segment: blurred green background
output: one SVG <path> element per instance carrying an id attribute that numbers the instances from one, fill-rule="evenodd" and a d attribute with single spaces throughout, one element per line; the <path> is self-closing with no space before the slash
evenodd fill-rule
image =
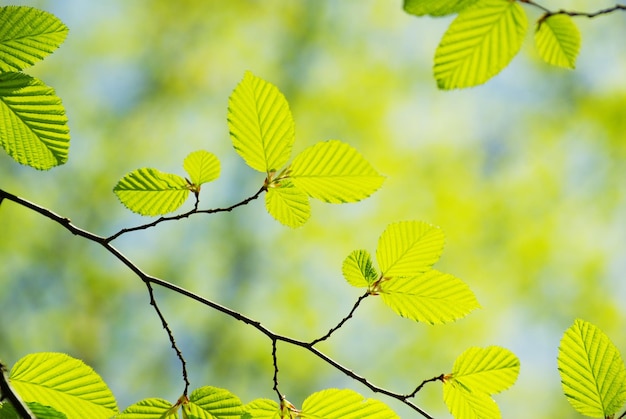
<path id="1" fill-rule="evenodd" d="M 455 358 L 470 346 L 500 345 L 516 352 L 522 363 L 517 385 L 495 397 L 505 418 L 577 418 L 562 393 L 556 365 L 557 348 L 563 332 L 579 317 L 598 325 L 626 355 L 626 281 L 626 58 L 621 40 L 626 39 L 626 13 L 578 20 L 584 43 L 576 71 L 553 69 L 539 61 L 530 36 L 510 66 L 484 86 L 462 91 L 439 92 L 431 75 L 433 51 L 451 19 L 416 18 L 403 13 L 401 0 L 265 0 L 107 1 L 14 1 L 56 13 L 71 29 L 67 40 L 56 53 L 26 71 L 54 87 L 67 108 L 72 138 L 69 163 L 45 174 L 19 165 L 0 153 L 0 187 L 66 216 L 81 227 L 103 236 L 146 221 L 120 205 L 111 190 L 119 178 L 138 167 L 154 167 L 183 175 L 182 160 L 192 150 L 207 149 L 222 161 L 222 177 L 202 190 L 201 207 L 227 206 L 255 193 L 264 177 L 248 168 L 232 149 L 226 121 L 228 96 L 247 70 L 275 84 L 287 97 L 296 122 L 295 153 L 320 140 L 339 139 L 356 147 L 387 179 L 382 189 L 363 203 L 344 205 L 313 204 L 311 221 L 296 231 L 282 226 L 266 213 L 262 199 L 228 214 L 204 215 L 123 236 L 113 243 L 145 271 L 255 318 L 274 331 L 307 340 L 319 337 L 347 313 L 362 291 L 350 287 L 341 276 L 341 262 L 351 251 L 362 247 L 374 253 L 379 235 L 390 222 L 418 219 L 442 226 L 448 241 L 438 268 L 466 281 L 484 307 L 452 325 L 430 326 L 399 318 L 377 299 L 367 299 L 350 322 L 320 347 L 337 361 L 392 391 L 408 393 L 421 381 L 451 370 Z M 55 223 L 6 201 L 0 208 L 0 357 L 10 365 L 31 351 L 61 351 L 84 360 L 106 380 L 123 408 L 144 397 L 178 398 L 183 388 L 179 365 L 140 280 L 98 246 L 73 236 Z M 246 402 L 259 397 L 272 397 L 271 343 L 252 328 L 182 297 L 157 288 L 157 297 L 189 364 L 192 388 L 208 384 L 229 389 Z M 300 349 L 279 345 L 280 388 L 296 406 L 309 394 L 327 387 L 351 388 L 369 397 L 375 395 Z M 436 418 L 449 418 L 439 383 L 427 385 L 415 401 Z M 613 5 L 611 1 L 545 0 L 544 6 L 590 11 Z M 402 418 L 419 416 L 398 402 L 383 398 Z M 526 6 L 530 18 L 538 18 L 538 12 Z"/>

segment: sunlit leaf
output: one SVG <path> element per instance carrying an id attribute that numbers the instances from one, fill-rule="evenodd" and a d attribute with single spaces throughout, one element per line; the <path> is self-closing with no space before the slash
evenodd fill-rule
<path id="1" fill-rule="evenodd" d="M 67 36 L 68 29 L 60 20 L 50 13 L 31 7 L 8 6 L 0 8 L 0 72 L 19 71 L 42 59 L 57 49 Z"/>
<path id="2" fill-rule="evenodd" d="M 316 144 L 306 149 L 295 158 L 291 166 L 290 176 L 296 186 L 312 197 L 331 203 L 340 203 L 360 201 L 375 192 L 382 184 L 384 179 L 363 157 L 355 148 L 338 140 L 330 140 Z"/>
<path id="3" fill-rule="evenodd" d="M 523 9 L 517 1 L 495 0 L 478 0 L 475 4 L 461 11 L 445 33 L 435 53 L 434 75 L 439 87 L 443 89 L 449 89 L 470 87 L 482 84 L 505 68 L 518 52 L 522 44 L 527 27 L 527 18 Z"/>
<path id="4" fill-rule="evenodd" d="M 395 277 L 389 280 L 381 281 L 378 291 L 385 303 L 401 316 L 418 321 L 433 324 L 447 323 L 464 317 L 473 310 L 480 307 L 473 293 L 466 284 L 454 276 L 436 271 L 432 269 L 415 277 Z"/>
<path id="5" fill-rule="evenodd" d="M 311 212 L 309 198 L 305 193 L 297 188 L 290 181 L 285 180 L 267 190 L 265 199 L 267 212 L 281 223 L 292 228 L 296 228 L 304 224 L 310 216 Z"/>
<path id="6" fill-rule="evenodd" d="M 454 418 L 461 419 L 501 419 L 501 414 L 499 408 L 493 399 L 488 393 L 480 392 L 473 392 L 468 389 L 453 379 L 445 381 L 443 387 L 443 398 L 446 405 Z"/>
<path id="7" fill-rule="evenodd" d="M 443 16 L 460 12 L 460 11 L 476 2 L 478 0 L 404 0 L 403 8 L 407 13 L 418 16 L 430 15 L 431 16 Z"/>
<path id="8" fill-rule="evenodd" d="M 151 398 L 143 400 L 128 407 L 122 412 L 114 416 L 115 419 L 153 419 L 157 418 L 162 419 L 178 419 L 177 409 L 172 409 L 173 405 L 167 400 L 156 398 Z"/>
<path id="9" fill-rule="evenodd" d="M 50 406 L 66 415 L 68 419 L 107 419 L 113 416 L 118 410 L 114 396 L 100 377 L 89 367 L 79 360 L 60 353 L 36 353 L 25 356 L 14 365 L 10 373 L 11 385 L 25 402 L 35 402 Z"/>
<path id="10" fill-rule="evenodd" d="M 294 121 L 287 102 L 285 98 L 275 86 L 256 76 L 250 72 L 246 72 L 243 79 L 234 90 L 229 99 L 228 114 L 228 122 L 231 139 L 235 149 L 251 168 L 266 173 L 278 170 L 285 165 L 290 156 L 295 137 Z"/>
<path id="11" fill-rule="evenodd" d="M 453 367 L 452 378 L 473 392 L 483 392 L 489 394 L 495 394 L 507 389 L 515 383 L 519 374 L 520 366 L 520 362 L 516 355 L 507 349 L 495 346 L 491 346 L 484 348 L 472 347 L 463 352 L 456 360 Z"/>
<path id="12" fill-rule="evenodd" d="M 423 222 L 415 221 L 407 221 L 390 224 L 380 237 L 376 253 L 376 258 L 383 275 L 388 278 L 399 276 L 414 276 L 427 270 L 440 258 L 444 244 L 444 234 L 440 228 Z"/>
<path id="13" fill-rule="evenodd" d="M 54 90 L 35 78 L 21 73 L 1 73 L 0 78 L 0 144 L 13 159 L 20 163 L 42 170 L 46 170 L 66 162 L 68 157 L 70 139 L 65 110 L 60 99 L 56 96 Z"/>
<path id="14" fill-rule="evenodd" d="M 626 401 L 626 368 L 619 351 L 610 340 L 607 335 L 591 323 L 579 319 L 565 332 L 559 347 L 558 364 L 563 390 L 570 404 L 581 414 L 592 417 L 609 417 L 618 411 Z"/>
<path id="15" fill-rule="evenodd" d="M 228 391 L 220 388 L 206 386 L 194 390 L 189 397 L 189 403 L 183 405 L 183 411 L 200 418 L 213 419 L 239 419 L 244 413 L 243 406 L 239 398 Z"/>
<path id="16" fill-rule="evenodd" d="M 268 399 L 257 399 L 243 406 L 245 412 L 241 419 L 280 419 L 280 408 L 276 402 L 272 400 Z"/>
<path id="17" fill-rule="evenodd" d="M 342 419 L 395 419 L 400 417 L 387 406 L 378 400 L 371 399 L 367 399 L 352 390 L 327 389 L 310 395 L 303 403 L 301 416 L 305 418 Z"/>
<path id="18" fill-rule="evenodd" d="M 343 261 L 342 272 L 347 282 L 356 287 L 367 287 L 378 279 L 378 274 L 373 265 L 373 262 L 369 253 L 365 250 L 355 250 Z"/>
<path id="19" fill-rule="evenodd" d="M 196 186 L 213 181 L 219 177 L 220 173 L 220 163 L 216 156 L 208 151 L 199 150 L 189 154 L 185 159 L 183 165 L 185 171 L 189 174 L 191 182 Z"/>
<path id="20" fill-rule="evenodd" d="M 574 69 L 581 43 L 581 36 L 577 27 L 574 23 L 571 17 L 563 14 L 558 14 L 550 16 L 542 21 L 539 25 L 535 34 L 535 44 L 540 57 L 549 64 L 567 68 Z"/>
<path id="21" fill-rule="evenodd" d="M 114 192 L 125 206 L 132 211 L 144 215 L 153 216 L 172 212 L 182 205 L 189 195 L 189 185 L 185 179 L 177 175 L 160 172 L 159 170 L 151 168 L 142 168 L 134 171 L 124 176 L 114 188 Z"/>

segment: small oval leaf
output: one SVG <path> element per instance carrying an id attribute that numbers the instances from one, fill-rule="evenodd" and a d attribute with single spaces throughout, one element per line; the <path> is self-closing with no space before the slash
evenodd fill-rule
<path id="1" fill-rule="evenodd" d="M 305 418 L 346 419 L 360 419 L 364 418 L 373 419 L 399 419 L 399 416 L 383 403 L 377 400 L 364 398 L 363 396 L 354 391 L 346 389 L 341 390 L 337 389 L 327 389 L 310 395 L 303 403 L 301 416 Z"/>
<path id="2" fill-rule="evenodd" d="M 539 23 L 535 35 L 535 44 L 540 57 L 549 64 L 566 68 L 574 69 L 581 43 L 581 36 L 577 27 L 574 23 L 571 17 L 563 14 L 559 14 L 550 16 Z"/>
<path id="3" fill-rule="evenodd" d="M 159 170 L 151 168 L 142 168 L 134 171 L 123 177 L 114 188 L 114 192 L 125 206 L 132 211 L 147 216 L 154 216 L 172 212 L 182 205 L 189 195 L 189 185 L 185 179 L 177 175 L 160 172 Z"/>
<path id="4" fill-rule="evenodd" d="M 279 184 L 275 184 L 267 190 L 265 200 L 267 212 L 278 221 L 287 226 L 293 228 L 299 227 L 306 223 L 310 216 L 311 212 L 309 197 L 303 192 L 297 188 L 289 180 L 284 180 Z"/>
<path id="5" fill-rule="evenodd" d="M 220 174 L 220 163 L 217 157 L 212 153 L 203 150 L 199 150 L 189 154 L 185 159 L 183 165 L 184 169 L 189 175 L 192 183 L 197 186 L 210 182 L 218 178 Z"/>
<path id="6" fill-rule="evenodd" d="M 202 417 L 221 419 L 239 419 L 244 413 L 243 406 L 239 398 L 234 395 L 230 392 L 224 389 L 208 386 L 204 386 L 193 391 L 189 397 L 190 404 L 183 405 L 183 412 L 187 408 L 189 408 L 188 412 L 197 416 Z"/>
<path id="7" fill-rule="evenodd" d="M 369 253 L 365 250 L 355 250 L 343 261 L 342 272 L 344 277 L 348 283 L 356 287 L 368 287 L 378 279 L 378 274 L 375 268 L 374 268 L 372 259 Z"/>
<path id="8" fill-rule="evenodd" d="M 297 187 L 312 197 L 330 203 L 339 203 L 356 202 L 368 197 L 382 185 L 384 179 L 363 157 L 355 148 L 338 140 L 330 140 L 316 144 L 306 149 L 295 158 L 291 166 L 290 177 Z"/>
<path id="9" fill-rule="evenodd" d="M 491 346 L 484 348 L 472 347 L 463 352 L 456 360 L 453 367 L 452 378 L 473 392 L 481 392 L 489 394 L 495 394 L 505 390 L 512 386 L 515 382 L 519 374 L 520 366 L 520 362 L 516 355 L 507 349 L 496 346 Z"/>
<path id="10" fill-rule="evenodd" d="M 152 419 L 156 418 L 163 419 L 178 419 L 178 409 L 173 406 L 169 401 L 158 398 L 150 398 L 143 400 L 128 407 L 122 412 L 114 416 L 115 419 Z"/>

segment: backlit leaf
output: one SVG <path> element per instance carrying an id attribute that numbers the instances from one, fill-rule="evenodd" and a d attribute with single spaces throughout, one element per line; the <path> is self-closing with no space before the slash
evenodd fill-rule
<path id="1" fill-rule="evenodd" d="M 199 418 L 214 419 L 239 419 L 244 413 L 243 406 L 239 398 L 228 391 L 220 388 L 206 386 L 194 390 L 189 397 L 189 404 L 183 404 L 183 411 Z"/>
<path id="2" fill-rule="evenodd" d="M 403 8 L 407 13 L 418 16 L 430 15 L 431 16 L 443 16 L 459 12 L 477 1 L 478 0 L 404 0 Z"/>
<path id="3" fill-rule="evenodd" d="M 383 275 L 388 278 L 400 276 L 415 276 L 430 269 L 433 264 L 440 258 L 444 244 L 444 235 L 441 229 L 433 225 L 417 221 L 407 221 L 390 224 L 380 237 L 376 253 L 376 258 Z"/>
<path id="4" fill-rule="evenodd" d="M 183 165 L 185 171 L 189 174 L 191 182 L 196 186 L 213 181 L 219 177 L 220 173 L 220 163 L 216 156 L 208 151 L 199 150 L 189 154 L 185 159 Z"/>
<path id="5" fill-rule="evenodd" d="M 505 68 L 518 52 L 522 44 L 527 27 L 527 19 L 524 11 L 517 1 L 499 0 L 478 0 L 475 4 L 462 10 L 446 31 L 435 53 L 434 75 L 439 87 L 443 89 L 449 89 L 470 87 L 482 84 Z"/>
<path id="6" fill-rule="evenodd" d="M 153 216 L 172 212 L 182 205 L 189 195 L 189 185 L 185 179 L 177 175 L 160 172 L 159 170 L 151 168 L 142 168 L 134 171 L 123 177 L 114 188 L 114 192 L 125 206 L 132 211 L 144 215 Z"/>
<path id="7" fill-rule="evenodd" d="M 289 180 L 284 180 L 279 183 L 281 184 L 268 188 L 265 198 L 266 208 L 269 214 L 283 224 L 292 228 L 296 228 L 304 224 L 310 216 L 311 212 L 309 198 L 305 193 L 297 188 Z"/>
<path id="8" fill-rule="evenodd" d="M 257 399 L 243 406 L 245 412 L 241 419 L 280 419 L 280 408 L 276 402 L 272 400 L 268 399 Z"/>
<path id="9" fill-rule="evenodd" d="M 65 110 L 60 99 L 56 96 L 54 90 L 35 78 L 21 73 L 1 73 L 0 78 L 0 144 L 13 159 L 22 164 L 28 165 L 40 170 L 46 170 L 66 162 L 68 157 L 70 137 Z"/>
<path id="10" fill-rule="evenodd" d="M 574 69 L 581 43 L 581 36 L 577 27 L 574 23 L 571 17 L 563 14 L 556 14 L 548 17 L 540 23 L 535 33 L 535 44 L 540 57 L 549 64 L 567 68 Z"/>
<path id="11" fill-rule="evenodd" d="M 389 280 L 382 280 L 377 290 L 385 303 L 401 316 L 418 321 L 433 324 L 447 323 L 464 317 L 473 310 L 480 307 L 473 293 L 466 284 L 454 276 L 436 271 L 432 269 L 415 277 L 395 277 Z"/>
<path id="12" fill-rule="evenodd" d="M 371 399 L 367 399 L 352 390 L 326 389 L 311 395 L 303 402 L 301 417 L 313 419 L 361 419 L 365 418 L 372 419 L 397 419 L 400 417 L 383 403 L 377 400 Z"/>
<path id="13" fill-rule="evenodd" d="M 497 405 L 493 399 L 489 394 L 482 392 L 472 392 L 453 379 L 444 381 L 443 390 L 443 396 L 444 402 L 455 419 L 501 419 L 501 413 Z"/>
<path id="14" fill-rule="evenodd" d="M 591 323 L 578 319 L 574 323 L 564 334 L 559 347 L 558 364 L 563 390 L 570 404 L 581 414 L 592 417 L 609 417 L 618 411 L 626 401 L 626 369 L 619 351 L 610 340 L 607 335 Z"/>
<path id="15" fill-rule="evenodd" d="M 365 250 L 355 250 L 343 261 L 342 272 L 347 282 L 356 287 L 367 287 L 378 279 L 378 274 L 373 265 L 373 262 L 369 253 Z"/>
<path id="16" fill-rule="evenodd" d="M 25 402 L 36 402 L 50 406 L 66 415 L 68 419 L 107 419 L 113 416 L 118 410 L 114 396 L 100 377 L 89 367 L 79 360 L 60 353 L 37 353 L 28 355 L 21 359 L 13 366 L 9 377 L 13 388 Z"/>
<path id="17" fill-rule="evenodd" d="M 0 8 L 0 72 L 19 71 L 42 59 L 57 49 L 67 36 L 68 28 L 55 16 L 45 11 L 30 7 L 8 6 Z"/>
<path id="18" fill-rule="evenodd" d="M 483 392 L 489 394 L 495 394 L 507 389 L 515 383 L 519 374 L 520 366 L 520 362 L 516 355 L 507 349 L 495 346 L 491 346 L 484 348 L 472 347 L 463 352 L 456 360 L 453 367 L 452 378 L 473 392 Z"/>
<path id="19" fill-rule="evenodd" d="M 167 400 L 156 398 L 149 398 L 141 401 L 130 406 L 120 413 L 114 416 L 115 419 L 178 419 L 177 409 L 172 409 L 173 405 Z"/>
<path id="20" fill-rule="evenodd" d="M 286 164 L 290 156 L 295 137 L 295 130 L 293 118 L 286 99 L 275 86 L 258 77 L 254 76 L 251 72 L 246 72 L 243 79 L 234 90 L 229 99 L 228 112 L 228 123 L 234 148 L 250 167 L 261 172 L 270 172 L 277 171 Z"/>
<path id="21" fill-rule="evenodd" d="M 316 144 L 306 149 L 295 158 L 291 166 L 290 176 L 296 186 L 310 196 L 331 203 L 357 202 L 367 197 L 377 190 L 382 184 L 384 179 L 363 157 L 355 148 L 338 140 L 330 140 Z"/>

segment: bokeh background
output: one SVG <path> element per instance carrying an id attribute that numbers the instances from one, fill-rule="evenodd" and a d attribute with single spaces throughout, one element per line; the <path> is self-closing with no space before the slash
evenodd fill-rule
<path id="1" fill-rule="evenodd" d="M 549 68 L 537 58 L 530 33 L 520 53 L 506 70 L 483 86 L 461 91 L 439 92 L 431 75 L 433 52 L 451 19 L 416 18 L 403 13 L 401 0 L 202 0 L 165 1 L 159 0 L 57 1 L 14 1 L 56 13 L 71 29 L 67 40 L 56 53 L 26 71 L 54 87 L 68 111 L 72 138 L 69 163 L 45 174 L 19 165 L 0 154 L 0 186 L 72 219 L 78 226 L 104 236 L 147 221 L 121 206 L 111 190 L 119 178 L 135 168 L 150 167 L 183 175 L 182 161 L 189 152 L 203 148 L 216 154 L 222 162 L 222 177 L 202 190 L 202 208 L 230 205 L 255 193 L 264 177 L 248 168 L 231 147 L 226 120 L 228 96 L 247 70 L 277 85 L 287 97 L 296 122 L 296 153 L 320 140 L 339 139 L 355 146 L 387 179 L 382 189 L 363 203 L 345 205 L 313 204 L 311 221 L 298 230 L 287 229 L 267 215 L 262 199 L 228 214 L 203 215 L 123 236 L 113 243 L 145 271 L 255 318 L 274 331 L 307 340 L 320 336 L 346 314 L 362 291 L 350 287 L 341 276 L 341 262 L 354 248 L 375 251 L 378 237 L 390 222 L 420 219 L 443 227 L 448 244 L 437 267 L 468 282 L 483 307 L 453 325 L 431 326 L 399 318 L 378 300 L 369 298 L 345 327 L 320 347 L 333 358 L 377 384 L 397 392 L 409 392 L 421 381 L 451 370 L 455 358 L 470 346 L 500 345 L 514 351 L 522 361 L 518 384 L 496 397 L 504 418 L 577 418 L 561 391 L 556 359 L 560 336 L 579 317 L 598 325 L 626 354 L 626 255 L 626 53 L 626 12 L 577 21 L 584 41 L 576 71 Z M 62 351 L 84 360 L 105 379 L 122 408 L 147 396 L 177 400 L 183 388 L 179 365 L 140 280 L 98 246 L 73 236 L 55 223 L 6 201 L 0 209 L 0 357 L 10 365 L 32 351 Z M 270 342 L 250 327 L 182 297 L 157 288 L 157 297 L 189 364 L 192 388 L 208 384 L 229 389 L 246 402 L 259 397 L 273 398 Z M 279 345 L 280 388 L 296 406 L 310 393 L 329 387 L 350 388 L 372 397 L 368 390 L 300 349 Z M 415 401 L 437 419 L 450 417 L 442 400 L 440 383 L 426 385 Z M 545 7 L 593 10 L 613 5 L 611 1 L 545 0 Z M 401 417 L 419 417 L 397 401 L 383 398 Z M 539 12 L 525 7 L 532 20 Z"/>

